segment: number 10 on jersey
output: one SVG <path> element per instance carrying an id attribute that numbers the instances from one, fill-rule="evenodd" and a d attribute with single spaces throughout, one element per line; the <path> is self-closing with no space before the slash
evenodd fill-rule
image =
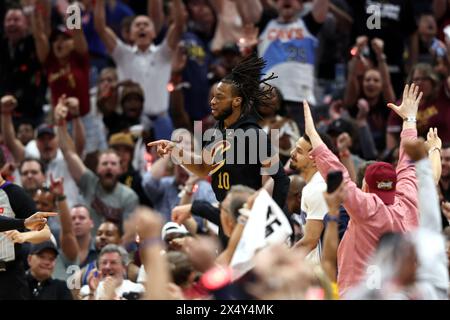
<path id="1" fill-rule="evenodd" d="M 221 189 L 229 190 L 230 188 L 230 184 L 229 173 L 227 172 L 220 172 L 218 178 L 218 188 Z"/>

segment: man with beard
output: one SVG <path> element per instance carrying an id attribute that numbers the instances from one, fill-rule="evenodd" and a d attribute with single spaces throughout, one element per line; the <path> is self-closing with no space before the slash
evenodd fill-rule
<path id="1" fill-rule="evenodd" d="M 308 254 L 307 258 L 316 263 L 320 263 L 321 253 L 321 236 L 324 229 L 324 218 L 328 211 L 328 207 L 324 198 L 323 193 L 327 188 L 326 182 L 320 174 L 315 164 L 310 157 L 309 154 L 312 148 L 308 136 L 305 135 L 298 140 L 295 148 L 291 153 L 291 157 L 290 168 L 300 173 L 306 184 L 302 191 L 301 206 L 301 214 L 303 225 L 304 236 L 295 244 L 295 247 L 304 249 Z M 326 141 L 328 146 L 332 149 L 332 141 L 328 136 L 322 135 L 323 141 Z"/>
<path id="2" fill-rule="evenodd" d="M 67 113 L 67 99 L 61 98 L 55 110 L 55 123 L 57 123 L 57 134 L 60 146 L 72 177 L 78 186 L 94 222 L 94 229 L 95 231 L 104 219 L 110 220 L 121 224 L 130 213 L 134 210 L 138 203 L 138 198 L 135 192 L 131 189 L 118 181 L 121 172 L 119 155 L 113 150 L 106 150 L 99 154 L 96 174 L 87 168 L 75 150 L 74 144 L 68 132 L 65 117 Z"/>
<path id="3" fill-rule="evenodd" d="M 273 198 L 282 209 L 284 207 L 289 185 L 289 181 L 278 158 L 278 154 L 274 152 L 268 137 L 257 123 L 255 115 L 257 105 L 266 100 L 271 91 L 271 86 L 265 87 L 260 85 L 274 78 L 273 75 L 265 79 L 261 79 L 265 62 L 260 58 L 249 56 L 239 63 L 218 85 L 214 91 L 214 95 L 210 103 L 213 117 L 218 121 L 215 128 L 205 134 L 205 139 L 211 141 L 203 148 L 201 159 L 195 159 L 200 155 L 195 155 L 174 142 L 166 140 L 161 140 L 150 143 L 149 146 L 156 146 L 160 157 L 170 153 L 174 159 L 199 177 L 210 175 L 212 179 L 211 184 L 218 201 L 223 201 L 227 193 L 233 185 L 241 184 L 257 190 L 262 187 L 263 175 L 269 175 L 274 179 Z"/>

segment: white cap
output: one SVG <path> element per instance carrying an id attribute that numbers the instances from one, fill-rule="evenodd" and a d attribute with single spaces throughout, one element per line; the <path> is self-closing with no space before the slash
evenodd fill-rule
<path id="1" fill-rule="evenodd" d="M 179 233 L 185 235 L 189 233 L 185 226 L 184 225 L 180 225 L 174 222 L 167 222 L 163 227 L 161 232 L 162 240 L 164 240 L 165 239 L 167 235 L 174 233 Z"/>

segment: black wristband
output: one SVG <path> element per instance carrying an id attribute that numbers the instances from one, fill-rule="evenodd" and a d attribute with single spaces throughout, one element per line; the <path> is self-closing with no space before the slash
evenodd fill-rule
<path id="1" fill-rule="evenodd" d="M 66 200 L 66 196 L 64 195 L 60 196 L 59 195 L 56 199 L 57 202 L 60 202 Z"/>

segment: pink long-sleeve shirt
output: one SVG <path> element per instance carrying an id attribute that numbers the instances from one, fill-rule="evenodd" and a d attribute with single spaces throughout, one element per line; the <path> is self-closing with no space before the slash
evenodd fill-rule
<path id="1" fill-rule="evenodd" d="M 414 164 L 409 163 L 409 158 L 403 150 L 403 141 L 417 138 L 417 131 L 413 129 L 404 129 L 401 134 L 401 142 L 398 165 L 396 169 L 397 177 L 395 200 L 393 205 L 385 205 L 378 196 L 372 193 L 364 193 L 350 178 L 347 170 L 335 155 L 323 144 L 312 150 L 311 155 L 314 159 L 321 175 L 326 179 L 328 172 L 334 170 L 341 170 L 344 174 L 344 181 L 347 192 L 347 198 L 343 205 L 350 217 L 346 232 L 338 248 L 338 282 L 340 297 L 344 295 L 348 289 L 361 281 L 366 273 L 367 263 L 374 251 L 381 236 L 387 232 L 407 232 L 417 227 L 419 222 L 418 211 L 418 190 Z"/>

